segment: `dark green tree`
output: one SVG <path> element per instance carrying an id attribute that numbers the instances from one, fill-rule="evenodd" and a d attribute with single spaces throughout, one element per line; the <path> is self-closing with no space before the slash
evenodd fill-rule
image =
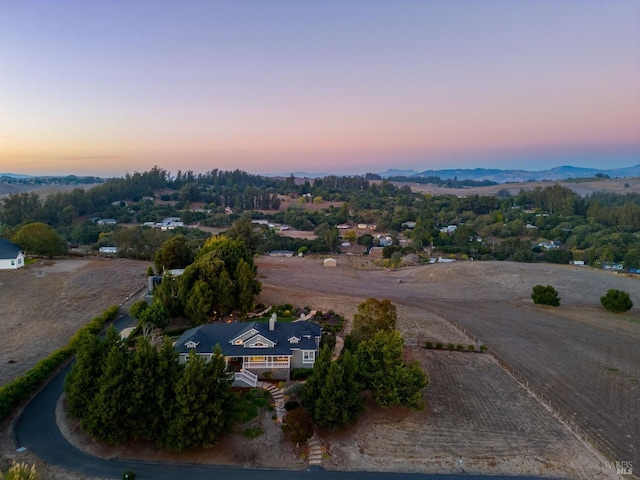
<path id="1" fill-rule="evenodd" d="M 158 434 L 153 438 L 160 447 L 169 448 L 171 438 L 168 427 L 176 414 L 176 409 L 175 392 L 177 384 L 184 367 L 178 364 L 178 354 L 174 348 L 170 339 L 166 338 L 158 352 L 158 360 L 156 364 L 156 369 L 153 373 L 153 384 L 157 419 L 161 423 L 157 426 L 158 430 Z"/>
<path id="2" fill-rule="evenodd" d="M 99 381 L 102 376 L 107 355 L 111 348 L 121 340 L 115 328 L 109 328 L 104 338 L 88 333 L 81 334 L 76 350 L 76 359 L 72 366 L 71 370 L 65 379 L 65 389 L 67 409 L 72 417 L 80 419 L 85 415 L 98 392 L 100 385 Z"/>
<path id="3" fill-rule="evenodd" d="M 259 282 L 257 281 L 255 273 L 248 263 L 242 260 L 238 264 L 235 273 L 235 280 L 237 295 L 236 304 L 244 315 L 248 311 L 252 309 L 254 300 L 260 292 L 261 287 Z"/>
<path id="4" fill-rule="evenodd" d="M 359 344 L 356 353 L 360 375 L 360 379 L 365 389 L 371 391 L 374 399 L 380 406 L 388 406 L 396 404 L 418 408 L 422 408 L 423 404 L 421 389 L 427 385 L 427 378 L 418 363 L 408 364 L 403 363 L 403 339 L 399 332 L 395 331 L 391 332 L 379 331 L 374 337 Z"/>
<path id="5" fill-rule="evenodd" d="M 141 312 L 138 318 L 141 324 L 149 326 L 151 328 L 157 328 L 161 329 L 167 326 L 169 322 L 169 314 L 168 310 L 160 300 L 155 299 L 152 304 Z"/>
<path id="6" fill-rule="evenodd" d="M 172 269 L 181 269 L 186 267 L 193 262 L 193 254 L 184 235 L 176 235 L 163 243 L 161 248 L 156 251 L 154 262 L 157 271 L 161 272 Z"/>
<path id="7" fill-rule="evenodd" d="M 356 378 L 357 363 L 350 352 L 346 351 L 340 360 L 331 363 L 325 377 L 322 381 L 318 396 L 315 400 L 314 413 L 314 420 L 321 426 L 332 430 L 348 425 L 358 418 L 363 408 L 363 402 L 360 396 L 361 387 Z"/>
<path id="8" fill-rule="evenodd" d="M 176 277 L 166 272 L 162 277 L 160 284 L 153 290 L 154 299 L 159 299 L 166 308 L 171 317 L 175 317 L 179 315 L 183 312 L 184 305 L 183 296 L 184 295 L 181 291 L 181 282 L 179 281 L 180 277 Z"/>
<path id="9" fill-rule="evenodd" d="M 53 228 L 44 223 L 38 222 L 34 222 L 23 226 L 18 230 L 13 238 L 13 242 L 22 248 L 27 254 L 41 255 L 49 257 L 65 255 L 67 252 L 67 244 L 63 237 L 58 234 Z"/>
<path id="10" fill-rule="evenodd" d="M 185 305 L 185 314 L 190 318 L 192 325 L 200 325 L 207 322 L 213 315 L 213 305 L 214 293 L 207 283 L 202 280 L 197 280 L 191 289 Z"/>
<path id="11" fill-rule="evenodd" d="M 81 421 L 81 427 L 97 439 L 112 444 L 119 444 L 130 438 L 130 418 L 128 414 L 128 406 L 130 394 L 129 387 L 130 381 L 129 356 L 121 342 L 112 346 L 106 358 L 102 376 L 98 379 L 99 389 L 86 414 Z"/>
<path id="12" fill-rule="evenodd" d="M 175 395 L 175 415 L 169 426 L 168 439 L 169 446 L 174 450 L 181 451 L 196 447 L 207 447 L 215 445 L 222 434 L 229 430 L 232 420 L 233 408 L 236 401 L 236 395 L 231 389 L 231 380 L 226 370 L 226 363 L 219 347 L 216 348 L 209 362 L 191 350 L 184 372 L 176 384 Z"/>
<path id="13" fill-rule="evenodd" d="M 251 217 L 248 213 L 243 215 L 233 223 L 230 229 L 225 232 L 226 236 L 235 240 L 242 240 L 247 248 L 254 254 L 262 241 L 262 235 L 257 225 L 252 223 Z"/>
<path id="14" fill-rule="evenodd" d="M 396 307 L 390 300 L 386 299 L 381 301 L 374 298 L 369 298 L 364 302 L 360 303 L 357 308 L 359 312 L 354 315 L 353 329 L 351 333 L 352 341 L 356 343 L 372 338 L 378 331 L 390 332 L 394 331 L 396 327 L 397 317 Z"/>
<path id="15" fill-rule="evenodd" d="M 550 250 L 545 250 L 543 253 L 543 259 L 548 262 L 553 263 L 564 264 L 568 264 L 573 258 L 573 254 L 570 250 L 552 249 Z"/>
<path id="16" fill-rule="evenodd" d="M 532 290 L 531 297 L 535 304 L 545 305 L 550 306 L 560 306 L 560 298 L 557 291 L 553 286 L 549 285 L 545 286 L 541 285 L 535 285 Z"/>
<path id="17" fill-rule="evenodd" d="M 619 313 L 625 312 L 629 310 L 633 307 L 633 303 L 628 293 L 617 289 L 609 289 L 605 295 L 600 298 L 600 301 L 604 308 L 612 312 Z"/>
<path id="18" fill-rule="evenodd" d="M 156 440 L 161 434 L 163 425 L 159 413 L 156 395 L 156 381 L 162 381 L 155 375 L 158 369 L 159 357 L 157 350 L 151 345 L 149 341 L 143 338 L 137 342 L 135 351 L 130 360 L 129 368 L 131 372 L 131 378 L 129 386 L 129 394 L 126 402 L 127 412 L 126 418 L 131 438 Z"/>
<path id="19" fill-rule="evenodd" d="M 312 374 L 307 380 L 304 385 L 301 392 L 301 399 L 303 404 L 314 418 L 316 418 L 316 403 L 319 396 L 332 361 L 333 350 L 327 346 L 323 346 L 320 350 L 319 354 L 315 361 Z"/>
<path id="20" fill-rule="evenodd" d="M 129 314 L 131 317 L 139 320 L 144 312 L 149 308 L 149 304 L 145 300 L 141 300 L 131 305 L 129 309 Z"/>

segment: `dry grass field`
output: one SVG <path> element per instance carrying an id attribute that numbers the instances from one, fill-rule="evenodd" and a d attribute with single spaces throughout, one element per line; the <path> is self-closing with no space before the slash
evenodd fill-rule
<path id="1" fill-rule="evenodd" d="M 597 192 L 610 192 L 620 194 L 635 192 L 636 193 L 640 192 L 640 178 L 631 178 L 627 179 L 607 179 L 579 182 L 555 181 L 535 182 L 513 183 L 508 183 L 482 187 L 459 188 L 459 189 L 429 185 L 411 184 L 411 187 L 414 192 L 427 193 L 437 195 L 449 195 L 466 196 L 478 194 L 479 195 L 494 195 L 501 190 L 506 190 L 512 195 L 517 195 L 521 189 L 527 191 L 554 185 L 557 183 L 564 187 L 571 189 L 581 196 L 585 196 Z M 395 184 L 401 186 L 406 184 L 400 183 Z"/>
<path id="2" fill-rule="evenodd" d="M 42 260 L 18 271 L 0 271 L 0 381 L 0 385 L 7 383 L 33 366 L 40 359 L 66 344 L 72 335 L 83 325 L 110 306 L 124 302 L 128 296 L 146 284 L 146 270 L 148 263 L 128 260 L 92 258 L 88 259 Z"/>
<path id="3" fill-rule="evenodd" d="M 471 338 L 466 338 L 446 320 L 453 321 L 481 340 L 520 374 L 540 396 L 549 399 L 556 410 L 575 422 L 618 460 L 639 463 L 640 429 L 640 352 L 637 347 L 640 336 L 639 291 L 640 279 L 589 269 L 561 265 L 494 262 L 463 262 L 451 264 L 438 264 L 397 271 L 379 271 L 361 270 L 367 264 L 358 257 L 341 257 L 337 268 L 323 268 L 321 259 L 259 259 L 264 298 L 275 301 L 288 291 L 296 291 L 302 303 L 344 312 L 350 317 L 358 303 L 371 296 L 391 299 L 398 307 L 398 326 L 407 339 L 420 344 L 427 340 L 467 344 Z M 625 315 L 610 314 L 600 307 L 599 299 L 611 287 L 630 292 L 637 306 Z M 531 289 L 534 284 L 552 284 L 559 290 L 562 300 L 561 308 L 535 307 L 530 298 Z M 487 405 L 499 400 L 505 389 L 480 390 Z M 514 447 L 501 452 L 496 448 L 493 456 L 507 458 L 516 455 L 521 447 L 514 443 Z M 466 395 L 465 380 L 457 380 L 456 395 Z M 539 457 L 546 461 L 554 456 L 557 445 Z M 480 429 L 491 439 L 491 430 L 484 421 Z M 427 360 L 424 367 L 432 375 L 430 364 Z M 383 465 L 394 464 L 389 457 Z M 430 402 L 430 386 L 425 395 Z M 494 418 L 496 426 L 502 420 Z M 476 375 L 471 367 L 469 374 Z"/>
<path id="4" fill-rule="evenodd" d="M 431 380 L 425 391 L 426 410 L 418 411 L 401 408 L 381 409 L 371 405 L 357 424 L 338 432 L 317 432 L 326 450 L 325 469 L 459 473 L 463 472 L 540 475 L 574 479 L 618 478 L 606 464 L 607 458 L 573 432 L 555 412 L 555 408 L 571 417 L 614 454 L 615 460 L 638 462 L 640 354 L 637 345 L 640 334 L 640 314 L 637 307 L 623 316 L 610 314 L 599 307 L 598 299 L 609 287 L 629 291 L 638 306 L 638 279 L 582 268 L 555 265 L 490 262 L 466 262 L 430 265 L 394 271 L 376 270 L 363 256 L 339 256 L 337 268 L 322 267 L 322 258 L 257 258 L 259 277 L 263 285 L 259 301 L 268 304 L 284 303 L 336 311 L 350 320 L 358 304 L 368 297 L 389 298 L 397 305 L 399 327 L 410 345 L 406 354 L 421 363 Z M 2 293 L 0 363 L 2 384 L 66 341 L 77 328 L 112 303 L 119 303 L 145 284 L 146 263 L 121 260 L 78 260 L 38 264 L 17 272 L 0 272 Z M 291 445 L 278 442 L 279 432 L 267 417 L 264 436 L 249 442 L 240 433 L 229 436 L 224 448 L 195 451 L 181 457 L 154 451 L 150 445 L 131 445 L 110 450 L 70 433 L 75 441 L 104 456 L 133 457 L 222 464 L 238 462 L 237 449 L 242 450 L 241 465 L 301 468 L 300 459 Z M 468 344 L 474 341 L 451 322 L 464 327 L 523 375 L 537 394 L 550 398 L 554 409 L 548 408 L 501 366 L 493 355 L 429 350 L 420 347 L 427 340 Z M 553 284 L 560 291 L 562 305 L 556 309 L 533 306 L 528 294 L 536 283 Z M 0 442 L 0 458 L 9 458 L 13 447 L 6 430 Z M 79 478 L 47 467 L 48 479 Z"/>

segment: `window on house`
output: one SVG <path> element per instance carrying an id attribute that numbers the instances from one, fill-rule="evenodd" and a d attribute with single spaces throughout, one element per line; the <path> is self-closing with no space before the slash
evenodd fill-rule
<path id="1" fill-rule="evenodd" d="M 313 363 L 315 359 L 315 351 L 303 351 L 303 363 Z"/>
<path id="2" fill-rule="evenodd" d="M 15 261 L 13 260 L 11 260 L 11 266 L 15 266 Z"/>

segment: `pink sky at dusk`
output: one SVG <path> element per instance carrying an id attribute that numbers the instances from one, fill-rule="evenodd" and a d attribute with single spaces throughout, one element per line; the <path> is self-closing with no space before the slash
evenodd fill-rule
<path id="1" fill-rule="evenodd" d="M 500 0 L 348 1 L 147 1 L 107 2 L 11 0 L 0 3 L 0 167 L 0 172 L 116 176 L 158 165 L 168 170 L 242 169 L 252 173 L 322 172 L 335 173 L 365 173 L 392 168 L 422 170 L 444 168 L 512 168 L 539 170 L 567 164 L 600 169 L 640 164 L 640 0 L 504 2 Z"/>

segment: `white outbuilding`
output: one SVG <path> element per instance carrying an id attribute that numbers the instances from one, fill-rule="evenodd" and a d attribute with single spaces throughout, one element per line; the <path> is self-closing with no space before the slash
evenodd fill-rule
<path id="1" fill-rule="evenodd" d="M 25 256 L 23 251 L 16 245 L 9 241 L 4 239 L 0 239 L 0 270 L 15 270 L 25 266 Z"/>
<path id="2" fill-rule="evenodd" d="M 332 258 L 326 258 L 323 263 L 324 266 L 327 267 L 335 267 L 337 266 L 337 262 L 336 259 Z"/>

